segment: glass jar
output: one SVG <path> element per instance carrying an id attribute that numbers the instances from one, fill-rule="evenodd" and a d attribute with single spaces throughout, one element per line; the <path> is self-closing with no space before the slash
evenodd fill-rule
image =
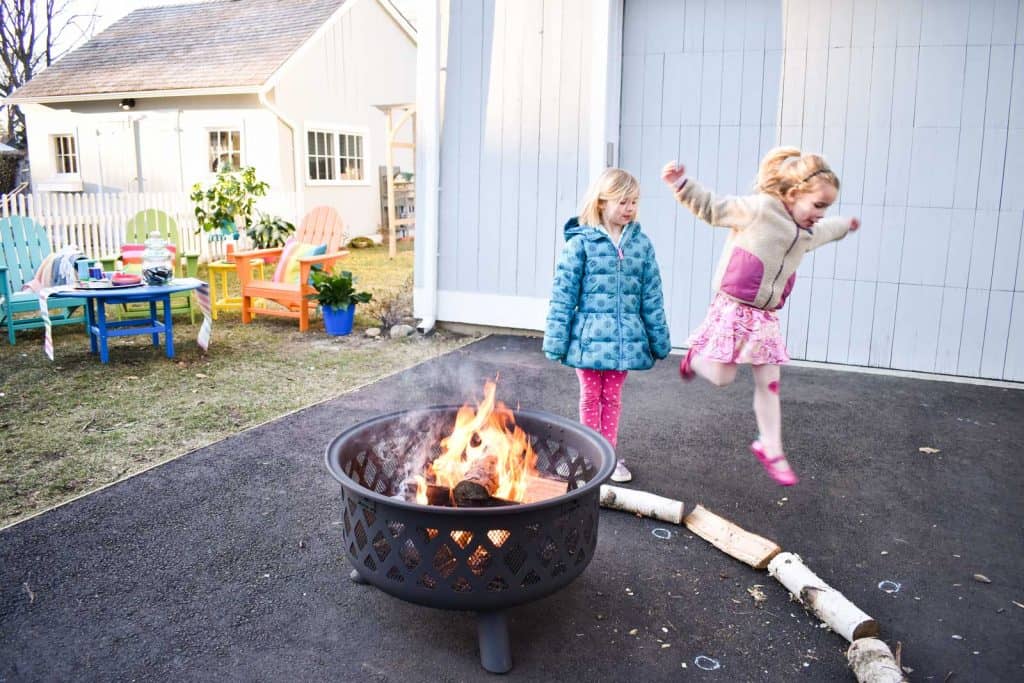
<path id="1" fill-rule="evenodd" d="M 174 277 L 173 262 L 173 253 L 168 248 L 168 242 L 160 236 L 159 231 L 153 231 L 144 243 L 145 248 L 142 254 L 142 275 L 147 285 L 167 285 Z"/>

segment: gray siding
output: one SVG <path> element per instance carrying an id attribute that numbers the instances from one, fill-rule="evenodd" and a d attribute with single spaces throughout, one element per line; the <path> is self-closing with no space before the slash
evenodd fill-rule
<path id="1" fill-rule="evenodd" d="M 587 182 L 587 114 L 590 73 L 588 59 L 590 27 L 588 3 L 583 0 L 527 0 L 519 2 L 452 0 L 449 7 L 443 110 L 441 141 L 439 223 L 440 227 L 439 290 L 546 298 L 550 290 L 554 263 L 562 244 L 561 225 L 573 214 Z"/>
<path id="2" fill-rule="evenodd" d="M 645 190 L 641 220 L 654 238 L 665 277 L 673 339 L 679 345 L 702 317 L 710 297 L 708 282 L 725 233 L 695 222 L 686 211 L 674 206 L 656 177 L 664 161 L 679 157 L 699 179 L 723 193 L 748 192 L 761 154 L 780 142 L 823 153 L 840 174 L 843 186 L 836 213 L 861 216 L 864 228 L 853 237 L 812 254 L 801 267 L 798 284 L 783 316 L 788 347 L 794 358 L 1024 381 L 1024 260 L 1021 256 L 1024 190 L 1024 3 L 1019 0 L 957 1 L 790 0 L 783 3 L 761 0 L 625 0 L 621 165 L 637 173 Z"/>

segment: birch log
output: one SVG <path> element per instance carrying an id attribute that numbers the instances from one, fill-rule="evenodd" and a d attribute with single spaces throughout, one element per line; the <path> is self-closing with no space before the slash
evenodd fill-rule
<path id="1" fill-rule="evenodd" d="M 884 642 L 875 638 L 863 638 L 853 641 L 847 652 L 847 659 L 852 670 L 859 683 L 903 683 L 907 680 L 889 648 Z"/>
<path id="2" fill-rule="evenodd" d="M 678 524 L 682 524 L 684 506 L 683 502 L 663 497 L 646 492 L 607 485 L 601 485 L 600 490 L 600 506 L 607 508 L 627 512 L 648 517 L 662 521 Z"/>
<path id="3" fill-rule="evenodd" d="M 698 505 L 683 520 L 689 530 L 729 555 L 757 569 L 763 569 L 767 567 L 770 560 L 781 552 L 781 548 L 773 541 L 752 533 Z"/>
<path id="4" fill-rule="evenodd" d="M 829 586 L 811 571 L 806 566 L 797 554 L 785 552 L 777 555 L 768 565 L 769 574 L 776 578 L 805 606 L 832 629 L 851 642 L 859 638 L 878 636 L 879 628 L 877 622 L 850 602 L 839 592 Z"/>

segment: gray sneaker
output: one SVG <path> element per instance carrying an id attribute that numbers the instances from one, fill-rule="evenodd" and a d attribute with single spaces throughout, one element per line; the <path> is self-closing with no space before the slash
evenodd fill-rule
<path id="1" fill-rule="evenodd" d="M 624 461 L 620 459 L 618 460 L 614 471 L 611 477 L 612 482 L 623 483 L 628 482 L 632 480 L 632 475 L 630 471 L 627 467 Z"/>

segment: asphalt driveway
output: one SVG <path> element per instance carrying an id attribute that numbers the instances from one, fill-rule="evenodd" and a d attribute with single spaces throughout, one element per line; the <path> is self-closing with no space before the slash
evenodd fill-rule
<path id="1" fill-rule="evenodd" d="M 459 403 L 479 397 L 484 380 L 499 375 L 499 399 L 574 417 L 577 389 L 574 372 L 544 360 L 538 339 L 497 335 L 338 398 L 235 436 L 0 532 L 0 682 L 65 680 L 308 681 L 468 681 L 489 678 L 478 664 L 474 615 L 414 606 L 350 581 L 340 533 L 339 487 L 323 466 L 325 444 L 343 429 L 380 412 L 438 403 Z M 773 484 L 745 449 L 754 431 L 749 372 L 727 389 L 679 382 L 674 357 L 648 372 L 631 373 L 625 389 L 619 451 L 635 469 L 632 486 L 704 506 L 802 556 L 811 569 L 880 622 L 884 640 L 901 645 L 912 680 L 1007 681 L 1024 679 L 1024 484 L 1020 458 L 1024 435 L 1024 390 L 791 367 L 783 371 L 782 394 L 787 451 L 803 482 L 791 490 Z M 850 681 L 843 638 L 820 627 L 774 579 L 737 562 L 680 527 L 602 510 L 597 553 L 584 574 L 556 595 L 510 610 L 514 680 Z M 757 584 L 767 599 L 758 606 L 747 590 Z"/>

